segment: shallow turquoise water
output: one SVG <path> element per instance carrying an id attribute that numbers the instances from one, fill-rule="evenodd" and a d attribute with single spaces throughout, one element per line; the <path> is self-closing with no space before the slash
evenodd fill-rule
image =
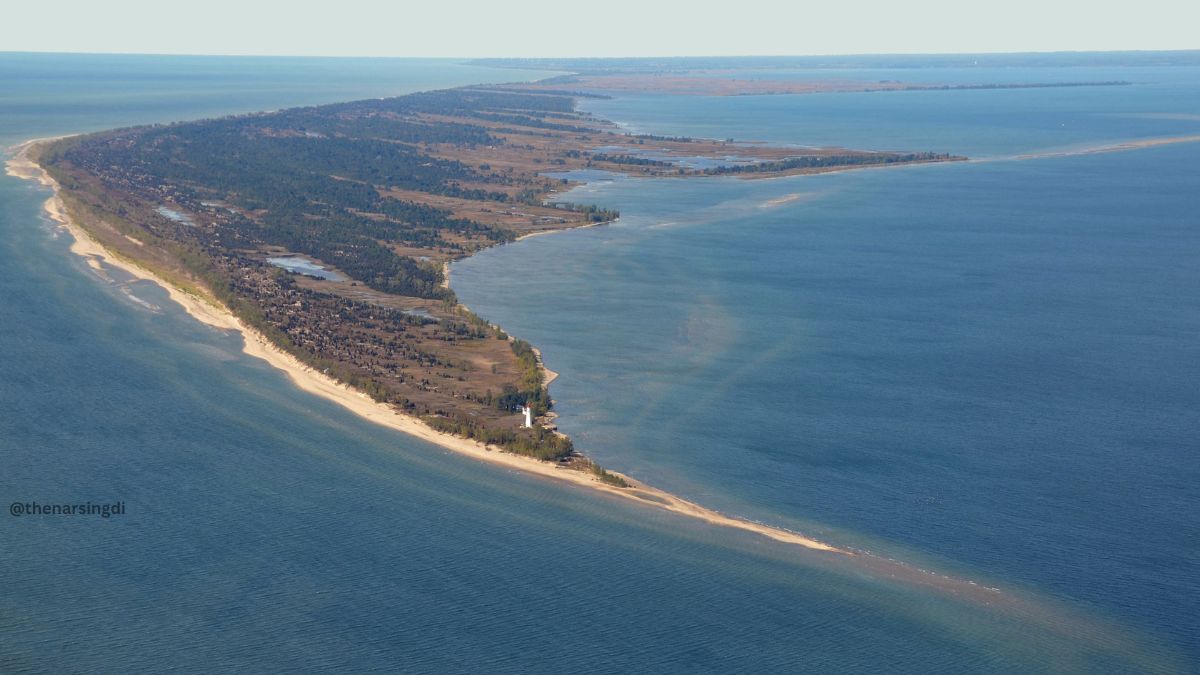
<path id="1" fill-rule="evenodd" d="M 272 670 L 560 672 L 657 671 L 1055 672 L 1186 668 L 1188 642 L 1161 624 L 1094 597 L 1062 590 L 1054 562 L 1036 556 L 1029 571 L 997 553 L 960 499 L 941 506 L 942 516 L 902 497 L 916 474 L 935 482 L 954 467 L 937 444 L 921 455 L 902 443 L 880 449 L 857 442 L 880 426 L 824 393 L 848 376 L 836 364 L 816 362 L 844 337 L 842 323 L 872 324 L 847 308 L 870 305 L 870 284 L 841 309 L 804 290 L 803 302 L 780 288 L 807 289 L 809 279 L 767 274 L 774 251 L 797 251 L 795 209 L 821 206 L 799 200 L 765 221 L 737 219 L 761 200 L 796 191 L 788 184 L 722 182 L 592 187 L 627 213 L 620 226 L 529 240 L 460 266 L 455 282 L 479 311 L 547 347 L 567 425 L 589 451 L 712 505 L 811 530 L 854 544 L 922 550 L 911 559 L 1003 580 L 1047 599 L 1026 619 L 956 601 L 751 535 L 731 532 L 476 463 L 362 421 L 291 386 L 284 376 L 240 352 L 240 340 L 192 322 L 160 289 L 110 270 L 103 280 L 66 251 L 67 242 L 39 216 L 44 190 L 7 177 L 0 179 L 1 276 L 0 495 L 7 501 L 125 501 L 127 514 L 111 518 L 3 518 L 0 527 L 0 672 L 265 671 Z M 346 76 L 335 83 L 312 75 L 333 64 L 277 60 L 256 72 L 256 93 L 230 98 L 254 63 L 197 59 L 202 75 L 180 79 L 178 62 L 152 59 L 89 63 L 86 57 L 48 57 L 38 65 L 77 90 L 82 104 L 63 107 L 63 90 L 14 80 L 32 57 L 1 55 L 3 140 L 343 97 L 348 79 L 366 96 L 477 79 L 513 79 L 511 71 L 462 71 L 448 63 L 335 64 Z M 823 207 L 845 219 L 803 246 L 854 269 L 838 238 L 862 207 L 890 213 L 896 190 L 934 192 L 960 169 L 825 176 L 829 190 L 858 189 L 854 199 L 833 196 Z M 733 418 L 743 377 L 725 378 L 749 350 L 790 358 L 789 370 L 765 362 L 741 375 L 778 371 L 763 403 L 794 409 L 795 395 L 826 402 L 804 420 L 742 436 L 679 403 L 688 397 Z M 537 261 L 549 274 L 571 251 L 582 264 L 535 308 L 536 291 L 523 286 L 520 303 L 485 297 L 475 279 L 488 267 Z M 751 296 L 776 303 L 787 326 L 808 328 L 771 352 L 777 332 L 739 308 Z M 766 227 L 755 260 L 739 260 L 724 233 Z M 676 231 L 658 226 L 685 201 L 711 216 L 707 225 L 689 216 Z M 884 256 L 897 238 L 919 247 L 920 237 L 899 227 L 863 249 Z M 887 510 L 909 515 L 921 537 L 872 518 Z M 802 372 L 825 374 L 821 392 L 794 392 Z M 1186 600 L 1196 576 L 1183 566 L 1170 582 Z M 975 480 L 978 460 L 964 458 L 957 474 Z M 786 451 L 745 441 L 788 438 Z M 822 434 L 793 433 L 829 417 Z M 995 468 L 998 482 L 1020 472 L 1011 465 Z M 1092 458 L 1076 455 L 1074 465 L 1096 473 Z M 1174 549 L 1156 546 L 1154 554 L 1176 563 Z M 1186 484 L 1177 498 L 1185 510 L 1193 496 Z M 632 336 L 642 354 L 620 348 Z M 658 379 L 650 397 L 636 387 Z M 1189 251 L 1184 231 L 1175 255 Z M 1189 477 L 1185 456 L 1175 478 Z M 590 311 L 572 327 L 569 315 Z"/>

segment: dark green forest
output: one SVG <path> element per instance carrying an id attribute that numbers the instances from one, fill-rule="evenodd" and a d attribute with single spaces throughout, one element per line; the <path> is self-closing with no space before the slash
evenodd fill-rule
<path id="1" fill-rule="evenodd" d="M 513 238 L 513 233 L 454 216 L 449 211 L 384 195 L 388 187 L 452 197 L 499 202 L 521 201 L 502 192 L 463 184 L 508 185 L 514 179 L 498 173 L 483 173 L 462 163 L 435 157 L 423 149 L 422 144 L 449 144 L 466 148 L 505 142 L 480 125 L 429 119 L 420 115 L 449 115 L 519 124 L 527 127 L 589 131 L 583 127 L 546 121 L 574 110 L 569 97 L 463 89 L 177 124 L 129 129 L 95 135 L 68 145 L 49 161 L 63 161 L 100 175 L 119 188 L 140 190 L 149 200 L 167 198 L 193 211 L 218 211 L 215 237 L 228 242 L 282 247 L 323 260 L 378 291 L 427 298 L 451 299 L 452 294 L 442 286 L 441 269 L 395 252 L 392 245 L 445 250 L 452 254 L 466 253 L 461 239 L 496 243 Z M 593 208 L 588 214 L 611 218 L 614 213 Z"/>

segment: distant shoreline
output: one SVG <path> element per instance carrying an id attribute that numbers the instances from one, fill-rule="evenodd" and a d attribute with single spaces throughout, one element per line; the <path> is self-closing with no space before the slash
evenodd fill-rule
<path id="1" fill-rule="evenodd" d="M 814 80 L 738 79 L 735 71 L 701 69 L 676 74 L 612 73 L 593 73 L 583 72 L 544 79 L 530 86 L 534 88 L 575 88 L 602 93 L 649 94 L 680 96 L 748 96 L 809 95 L 843 93 L 880 93 L 897 92 L 1042 89 L 1093 87 L 1133 86 L 1134 82 L 1122 80 L 1038 82 L 1006 82 L 945 83 L 941 84 L 891 80 L 818 79 Z"/>

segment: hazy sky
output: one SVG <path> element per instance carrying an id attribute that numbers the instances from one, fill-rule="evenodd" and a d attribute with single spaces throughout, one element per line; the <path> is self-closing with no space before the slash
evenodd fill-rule
<path id="1" fill-rule="evenodd" d="M 55 0 L 49 3 L 20 0 L 1 8 L 0 51 L 140 52 L 145 53 L 397 56 L 577 56 L 762 55 L 1156 49 L 1200 49 L 1200 0 L 825 0 L 821 2 L 762 0 L 513 0 L 475 1 L 291 0 Z"/>

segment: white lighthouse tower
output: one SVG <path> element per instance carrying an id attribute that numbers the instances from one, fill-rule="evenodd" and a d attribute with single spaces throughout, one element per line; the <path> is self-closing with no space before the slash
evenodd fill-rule
<path id="1" fill-rule="evenodd" d="M 529 406 L 522 406 L 522 411 L 524 415 L 524 422 L 523 426 L 526 428 L 532 428 L 532 408 Z"/>

